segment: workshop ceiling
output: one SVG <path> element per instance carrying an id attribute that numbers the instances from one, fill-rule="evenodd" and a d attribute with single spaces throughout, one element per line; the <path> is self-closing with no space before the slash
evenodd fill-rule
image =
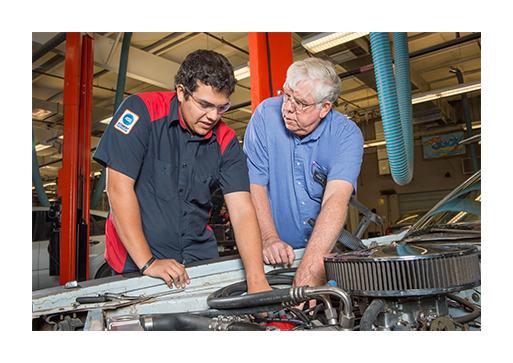
<path id="1" fill-rule="evenodd" d="M 133 32 L 131 39 L 125 93 L 125 97 L 134 93 L 173 90 L 174 76 L 180 64 L 190 52 L 199 49 L 209 49 L 224 54 L 235 68 L 247 64 L 249 60 L 248 32 L 182 32 Z M 458 85 L 458 78 L 450 70 L 455 67 L 462 72 L 464 83 L 481 82 L 481 33 L 461 32 L 414 32 L 407 33 L 410 58 L 412 90 L 413 96 Z M 372 64 L 369 35 L 319 53 L 308 54 L 301 41 L 320 33 L 292 33 L 293 55 L 295 61 L 311 56 L 327 59 L 334 63 L 342 81 L 341 93 L 335 109 L 347 115 L 361 127 L 366 142 L 375 140 L 374 122 L 381 121 L 374 71 L 363 68 Z M 67 43 L 63 42 L 34 62 L 32 66 L 32 123 L 36 145 L 42 143 L 52 146 L 37 152 L 43 184 L 52 184 L 57 177 L 58 170 L 62 167 L 63 123 L 63 89 L 65 49 Z M 121 45 L 123 33 L 95 33 L 94 51 L 93 111 L 91 148 L 95 148 L 106 126 L 99 122 L 112 114 L 116 92 Z M 441 132 L 458 128 L 462 130 L 465 123 L 461 101 L 461 94 L 432 102 L 421 103 L 413 106 L 414 129 L 416 135 Z M 241 141 L 251 116 L 250 77 L 239 81 L 231 98 L 232 107 L 222 118 L 234 130 Z M 481 122 L 481 90 L 468 93 L 472 121 L 478 126 Z M 59 33 L 33 32 L 32 37 L 32 52 L 37 50 Z M 91 172 L 98 172 L 101 168 L 94 160 L 91 164 Z M 348 75 L 361 68 L 364 72 Z"/>

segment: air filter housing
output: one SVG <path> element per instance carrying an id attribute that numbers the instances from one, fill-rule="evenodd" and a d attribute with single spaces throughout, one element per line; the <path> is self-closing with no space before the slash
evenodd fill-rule
<path id="1" fill-rule="evenodd" d="M 327 280 L 334 280 L 338 286 L 350 294 L 356 296 L 385 297 L 398 297 L 419 296 L 454 292 L 468 289 L 480 285 L 480 274 L 479 257 L 476 247 L 463 247 L 452 245 L 444 245 L 424 243 L 415 245 L 383 246 L 364 250 L 345 253 L 332 254 L 324 258 L 325 268 Z"/>

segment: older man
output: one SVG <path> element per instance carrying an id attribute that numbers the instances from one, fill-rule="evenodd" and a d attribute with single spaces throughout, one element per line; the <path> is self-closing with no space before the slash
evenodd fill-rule
<path id="1" fill-rule="evenodd" d="M 294 249 L 306 248 L 294 279 L 294 286 L 319 286 L 326 283 L 322 257 L 331 252 L 345 223 L 349 199 L 356 193 L 356 183 L 360 170 L 363 152 L 363 136 L 356 124 L 332 108 L 340 92 L 340 80 L 330 62 L 311 58 L 290 65 L 283 89 L 278 92 L 278 97 L 267 99 L 258 106 L 250 121 L 245 135 L 244 144 L 250 175 L 251 193 L 262 235 L 264 262 L 268 264 L 291 264 L 295 257 Z M 315 229 L 307 222 L 312 218 L 316 219 Z"/>

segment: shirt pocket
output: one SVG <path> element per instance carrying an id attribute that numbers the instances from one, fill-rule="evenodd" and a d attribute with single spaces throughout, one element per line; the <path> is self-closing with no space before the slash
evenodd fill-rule
<path id="1" fill-rule="evenodd" d="M 324 190 L 324 186 L 327 181 L 328 169 L 316 162 L 313 162 L 309 171 L 309 173 L 306 179 L 307 183 L 307 191 L 310 197 L 311 198 L 319 202 L 321 202 L 323 195 Z"/>
<path id="2" fill-rule="evenodd" d="M 194 172 L 191 179 L 192 184 L 188 189 L 189 195 L 188 200 L 193 203 L 202 206 L 206 207 L 210 207 L 211 203 L 211 185 L 214 181 L 214 175 L 204 175 Z"/>
<path id="3" fill-rule="evenodd" d="M 141 171 L 141 175 L 145 184 L 147 187 L 149 192 L 153 194 L 160 199 L 167 201 L 171 201 L 176 194 L 177 184 L 177 168 L 171 164 L 157 159 L 150 155 L 144 163 Z"/>

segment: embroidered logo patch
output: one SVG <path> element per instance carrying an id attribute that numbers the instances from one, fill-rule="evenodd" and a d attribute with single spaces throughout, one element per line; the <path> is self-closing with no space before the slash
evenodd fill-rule
<path id="1" fill-rule="evenodd" d="M 133 127 L 135 125 L 139 118 L 139 116 L 133 112 L 127 109 L 120 117 L 115 124 L 114 127 L 115 128 L 125 134 L 129 134 Z"/>

